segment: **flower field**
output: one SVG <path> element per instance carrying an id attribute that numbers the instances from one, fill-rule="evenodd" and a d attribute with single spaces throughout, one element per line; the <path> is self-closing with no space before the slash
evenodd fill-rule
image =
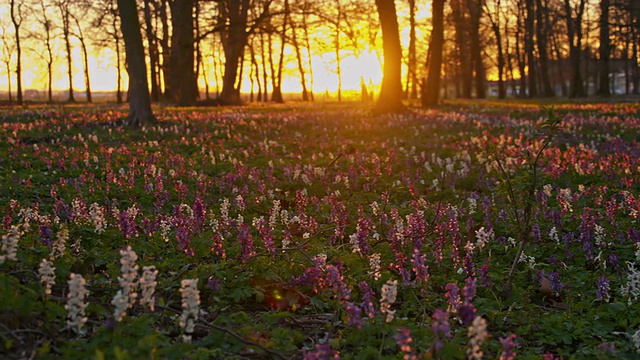
<path id="1" fill-rule="evenodd" d="M 155 109 L 159 123 L 140 129 L 122 128 L 117 120 L 127 113 L 115 107 L 0 109 L 0 235 L 0 358 L 128 359 L 482 359 L 633 359 L 640 356 L 640 111 L 639 104 L 557 104 L 552 110 L 525 103 L 471 103 L 449 104 L 437 110 L 412 109 L 403 115 L 375 116 L 359 104 L 292 105 L 227 108 Z"/>

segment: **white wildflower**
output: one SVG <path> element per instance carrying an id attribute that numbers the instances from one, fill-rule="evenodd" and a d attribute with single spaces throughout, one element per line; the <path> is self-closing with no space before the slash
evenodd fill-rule
<path id="1" fill-rule="evenodd" d="M 87 321 L 87 317 L 85 315 L 85 311 L 88 304 L 85 300 L 90 292 L 86 288 L 86 280 L 79 274 L 71 273 L 68 283 L 69 287 L 69 292 L 67 296 L 67 301 L 65 308 L 68 312 L 67 326 L 73 329 L 77 332 L 80 332 L 82 328 Z"/>
<path id="2" fill-rule="evenodd" d="M 627 279 L 627 283 L 622 286 L 620 291 L 622 296 L 624 297 L 628 296 L 628 304 L 631 305 L 640 298 L 640 272 L 635 267 L 635 263 L 629 262 L 627 261 L 628 270 Z"/>
<path id="3" fill-rule="evenodd" d="M 56 235 L 56 238 L 52 245 L 51 256 L 49 257 L 53 260 L 63 256 L 66 250 L 66 244 L 69 239 L 69 232 L 66 225 L 64 223 L 60 228 L 60 229 Z"/>
<path id="4" fill-rule="evenodd" d="M 104 232 L 106 225 L 106 221 L 105 217 L 104 212 L 101 206 L 94 202 L 90 206 L 89 211 L 89 215 L 94 226 L 95 227 L 94 232 L 96 233 L 100 233 Z"/>
<path id="5" fill-rule="evenodd" d="M 484 227 L 479 228 L 475 233 L 476 239 L 477 241 L 476 246 L 482 248 L 488 243 L 494 240 L 495 235 L 493 229 L 488 229 L 488 230 Z"/>
<path id="6" fill-rule="evenodd" d="M 52 292 L 51 288 L 55 283 L 55 268 L 53 265 L 53 263 L 45 258 L 40 262 L 38 271 L 41 283 L 45 286 L 45 294 L 49 296 Z"/>
<path id="7" fill-rule="evenodd" d="M 370 270 L 366 273 L 370 276 L 373 277 L 374 281 L 380 279 L 381 275 L 380 268 L 380 255 L 379 253 L 375 253 L 370 256 L 369 259 Z"/>
<path id="8" fill-rule="evenodd" d="M 156 278 L 158 271 L 152 264 L 151 266 L 144 266 L 142 275 L 139 281 L 139 283 L 141 290 L 141 297 L 139 301 L 142 306 L 147 305 L 151 311 L 155 311 L 155 301 L 153 297 L 157 283 Z"/>
<path id="9" fill-rule="evenodd" d="M 120 259 L 122 276 L 118 277 L 121 288 L 112 301 L 112 303 L 115 307 L 114 316 L 117 321 L 121 321 L 126 314 L 126 310 L 133 306 L 136 300 L 138 294 L 135 292 L 137 285 L 138 267 L 135 263 L 138 257 L 129 245 L 126 249 L 120 250 L 121 260 Z"/>
<path id="10" fill-rule="evenodd" d="M 476 316 L 471 325 L 468 329 L 468 334 L 469 340 L 467 350 L 468 359 L 478 360 L 483 358 L 483 353 L 481 347 L 488 337 L 486 320 L 480 316 Z"/>
<path id="11" fill-rule="evenodd" d="M 18 225 L 14 225 L 10 228 L 8 233 L 2 236 L 2 246 L 0 254 L 0 264 L 2 264 L 7 260 L 17 260 L 17 255 L 18 243 L 20 239 L 21 235 L 20 230 Z"/>
<path id="12" fill-rule="evenodd" d="M 200 302 L 199 291 L 197 288 L 197 279 L 185 279 L 181 281 L 181 287 L 180 291 L 182 298 L 182 313 L 180 317 L 180 325 L 184 330 L 183 338 L 185 342 L 191 342 L 191 337 L 198 319 L 198 315 Z"/>
<path id="13" fill-rule="evenodd" d="M 395 315 L 396 310 L 391 310 L 391 305 L 396 301 L 397 295 L 397 280 L 387 280 L 386 284 L 382 285 L 380 303 L 381 307 L 380 309 L 383 314 L 386 314 L 386 322 L 391 322 Z"/>

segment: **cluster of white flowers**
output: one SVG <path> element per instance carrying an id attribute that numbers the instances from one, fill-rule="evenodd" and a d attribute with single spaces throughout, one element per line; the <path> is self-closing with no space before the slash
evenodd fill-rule
<path id="1" fill-rule="evenodd" d="M 573 211 L 572 204 L 572 193 L 571 189 L 567 188 L 565 189 L 559 189 L 559 194 L 558 192 L 557 200 L 560 206 L 562 211 L 567 212 L 571 212 Z"/>
<path id="2" fill-rule="evenodd" d="M 549 232 L 549 238 L 553 241 L 558 245 L 560 244 L 560 239 L 556 228 L 555 226 L 551 228 Z"/>
<path id="3" fill-rule="evenodd" d="M 640 295 L 640 271 L 635 268 L 635 263 L 627 262 L 628 271 L 627 278 L 627 283 L 622 286 L 620 291 L 622 296 L 624 297 L 628 296 L 628 304 L 631 305 L 639 299 Z"/>
<path id="4" fill-rule="evenodd" d="M 81 224 L 85 222 L 87 219 L 87 212 L 86 205 L 82 200 L 78 198 L 74 198 L 72 201 L 71 206 L 72 216 L 73 222 L 77 224 Z"/>
<path id="5" fill-rule="evenodd" d="M 102 207 L 96 203 L 91 203 L 89 210 L 89 215 L 93 224 L 95 228 L 94 231 L 97 233 L 102 233 L 107 225 L 104 213 Z"/>
<path id="6" fill-rule="evenodd" d="M 69 292 L 67 296 L 67 301 L 65 308 L 68 312 L 67 326 L 73 329 L 77 332 L 80 332 L 82 328 L 87 321 L 87 317 L 85 315 L 85 311 L 88 304 L 85 300 L 89 293 L 89 292 L 86 288 L 86 280 L 79 274 L 71 273 L 68 283 L 69 287 Z"/>
<path id="7" fill-rule="evenodd" d="M 278 215 L 280 215 L 280 209 L 281 211 L 280 204 L 280 200 L 273 200 L 273 207 L 270 212 L 269 221 L 269 226 L 271 229 L 275 229 L 278 218 Z"/>
<path id="8" fill-rule="evenodd" d="M 380 212 L 380 208 L 378 203 L 375 201 L 373 201 L 370 205 L 373 215 L 378 216 Z"/>
<path id="9" fill-rule="evenodd" d="M 598 247 L 604 247 L 608 245 L 605 239 L 605 234 L 604 229 L 601 225 L 595 224 L 595 242 Z"/>
<path id="10" fill-rule="evenodd" d="M 39 275 L 41 283 L 45 286 L 45 294 L 49 296 L 52 292 L 51 288 L 55 283 L 55 268 L 52 261 L 50 261 L 45 258 L 40 262 L 38 270 Z"/>
<path id="11" fill-rule="evenodd" d="M 476 230 L 475 234 L 477 242 L 476 241 L 476 246 L 480 248 L 484 248 L 484 246 L 488 243 L 493 241 L 495 237 L 493 229 L 488 229 L 488 230 L 484 227 L 479 228 L 481 229 Z"/>
<path id="12" fill-rule="evenodd" d="M 369 259 L 370 270 L 366 273 L 370 276 L 375 280 L 377 280 L 381 278 L 380 265 L 381 261 L 379 253 L 375 253 L 370 256 Z"/>
<path id="13" fill-rule="evenodd" d="M 220 213 L 221 211 L 220 217 L 224 225 L 228 226 L 230 220 L 229 215 L 229 211 L 230 203 L 228 198 L 224 198 L 220 207 Z"/>
<path id="14" fill-rule="evenodd" d="M 8 260 L 17 260 L 17 255 L 18 243 L 20 239 L 21 235 L 20 229 L 18 225 L 14 225 L 10 228 L 8 233 L 2 236 L 2 245 L 0 255 L 0 264 L 2 264 Z"/>
<path id="15" fill-rule="evenodd" d="M 134 264 L 138 257 L 129 245 L 126 249 L 120 250 L 121 260 L 120 259 L 122 276 L 118 277 L 121 288 L 111 302 L 115 307 L 114 316 L 117 321 L 121 321 L 126 314 L 126 310 L 133 306 L 138 294 L 135 292 L 137 285 L 136 277 L 137 278 L 138 265 Z"/>
<path id="16" fill-rule="evenodd" d="M 181 287 L 180 291 L 182 298 L 182 313 L 180 317 L 180 325 L 184 330 L 183 340 L 186 342 L 191 342 L 191 337 L 198 319 L 200 300 L 199 291 L 197 287 L 197 279 L 185 279 L 181 281 Z"/>
<path id="17" fill-rule="evenodd" d="M 392 303 L 395 303 L 397 296 L 397 280 L 388 280 L 385 285 L 384 283 L 381 289 L 380 309 L 383 314 L 386 314 L 386 322 L 391 322 L 394 318 L 396 310 L 391 310 Z"/>
<path id="18" fill-rule="evenodd" d="M 486 320 L 480 316 L 476 316 L 473 321 L 471 325 L 468 329 L 468 335 L 469 339 L 467 351 L 468 359 L 479 360 L 483 358 L 483 353 L 481 347 L 488 337 Z"/>
<path id="19" fill-rule="evenodd" d="M 69 232 L 66 225 L 64 223 L 60 228 L 52 245 L 51 256 L 49 257 L 53 260 L 63 256 L 66 250 L 66 244 L 69 239 Z"/>
<path id="20" fill-rule="evenodd" d="M 476 212 L 477 206 L 477 199 L 470 197 L 466 199 L 468 200 L 469 206 L 469 214 L 473 214 Z"/>
<path id="21" fill-rule="evenodd" d="M 529 256 L 524 253 L 524 251 L 522 251 L 519 259 L 518 262 L 523 263 L 527 263 L 528 266 L 533 270 L 536 264 L 536 260 L 534 256 Z"/>
<path id="22" fill-rule="evenodd" d="M 162 219 L 159 223 L 159 229 L 161 238 L 166 242 L 170 242 L 169 234 L 171 231 L 171 225 L 169 221 Z"/>
<path id="23" fill-rule="evenodd" d="M 153 297 L 157 283 L 156 278 L 159 271 L 152 265 L 150 266 L 144 266 L 142 275 L 139 280 L 139 284 L 141 289 L 141 293 L 140 304 L 144 306 L 148 306 L 151 311 L 155 311 L 155 301 Z"/>

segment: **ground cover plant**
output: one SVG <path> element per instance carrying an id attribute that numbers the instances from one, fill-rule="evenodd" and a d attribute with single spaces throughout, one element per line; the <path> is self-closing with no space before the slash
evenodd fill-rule
<path id="1" fill-rule="evenodd" d="M 0 251 L 0 355 L 4 358 L 132 359 L 147 358 L 397 359 L 440 358 L 508 359 L 635 358 L 640 354 L 640 146 L 640 121 L 637 104 L 556 104 L 552 110 L 530 104 L 459 103 L 436 110 L 413 109 L 402 115 L 376 116 L 358 105 L 276 106 L 204 109 L 156 109 L 159 124 L 136 130 L 117 125 L 124 112 L 117 108 L 53 108 L 3 109 L 0 122 L 0 205 L 2 244 Z"/>

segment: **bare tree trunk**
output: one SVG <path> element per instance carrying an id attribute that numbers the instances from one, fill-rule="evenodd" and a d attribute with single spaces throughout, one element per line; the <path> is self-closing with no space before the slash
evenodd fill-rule
<path id="1" fill-rule="evenodd" d="M 151 95 L 151 101 L 156 102 L 160 100 L 160 86 L 158 80 L 158 73 L 157 75 L 159 61 L 159 57 L 157 45 L 157 38 L 153 28 L 151 6 L 152 0 L 144 0 L 144 16 L 146 28 L 146 34 L 148 45 L 149 62 L 150 68 Z"/>
<path id="2" fill-rule="evenodd" d="M 417 99 L 417 66 L 416 43 L 416 7 L 415 0 L 409 0 L 409 11 L 410 15 L 409 20 L 410 25 L 409 34 L 408 62 L 407 73 L 407 79 L 406 81 L 408 90 L 407 97 L 411 99 Z"/>
<path id="3" fill-rule="evenodd" d="M 404 107 L 402 103 L 402 89 L 401 78 L 402 52 L 398 29 L 398 24 L 395 4 L 394 0 L 376 0 L 375 2 L 382 30 L 383 42 L 384 63 L 383 70 L 383 77 L 380 94 L 375 106 L 374 110 L 379 113 L 393 113 L 403 111 Z"/>
<path id="4" fill-rule="evenodd" d="M 473 73 L 471 53 L 468 35 L 469 35 L 469 24 L 465 9 L 462 2 L 464 0 L 452 0 L 451 3 L 452 16 L 455 28 L 455 37 L 458 48 L 458 68 L 456 72 L 461 86 L 459 97 L 466 98 L 471 98 L 472 94 Z"/>
<path id="5" fill-rule="evenodd" d="M 479 32 L 480 28 L 480 21 L 482 14 L 482 5 L 481 7 L 482 0 L 468 0 L 467 2 L 470 19 L 470 26 L 469 31 L 471 46 L 470 44 L 471 55 L 473 62 L 473 66 L 475 74 L 474 78 L 475 82 L 476 98 L 486 98 L 486 72 L 483 61 L 482 50 Z"/>
<path id="6" fill-rule="evenodd" d="M 440 91 L 442 53 L 444 42 L 444 6 L 445 0 L 432 0 L 432 29 L 431 40 L 429 46 L 430 52 L 430 56 L 427 79 L 421 90 L 422 94 L 421 98 L 422 106 L 426 107 L 438 105 L 439 101 Z"/>
<path id="7" fill-rule="evenodd" d="M 135 127 L 140 127 L 156 121 L 151 109 L 150 99 L 148 87 L 144 48 L 143 47 L 137 8 L 135 0 L 117 0 L 121 21 L 121 29 L 125 43 L 125 47 L 127 62 L 127 71 L 129 75 L 129 113 L 125 121 L 127 125 Z"/>
<path id="8" fill-rule="evenodd" d="M 284 62 L 284 52 L 286 44 L 287 20 L 288 20 L 289 4 L 288 0 L 285 0 L 284 3 L 285 12 L 283 20 L 283 24 L 281 38 L 281 46 L 279 56 L 277 76 L 274 82 L 274 87 L 272 95 L 272 101 L 279 103 L 284 103 L 282 92 L 282 73 Z"/>
<path id="9" fill-rule="evenodd" d="M 14 26 L 15 32 L 15 39 L 17 54 L 16 74 L 17 84 L 17 104 L 22 106 L 23 102 L 22 79 L 22 58 L 20 38 L 20 27 L 22 23 L 23 19 L 23 15 L 22 8 L 23 3 L 16 4 L 16 0 L 10 0 L 10 5 L 11 19 Z"/>
<path id="10" fill-rule="evenodd" d="M 169 0 L 160 0 L 160 5 L 158 9 L 158 13 L 162 26 L 163 32 L 162 37 L 159 42 L 162 49 L 162 66 L 160 67 L 162 71 L 162 82 L 164 86 L 163 97 L 165 99 L 169 99 L 173 97 L 173 90 L 171 87 L 171 77 L 172 77 L 170 65 L 171 59 L 171 54 L 172 50 L 169 44 L 170 40 L 169 26 L 168 5 Z"/>
<path id="11" fill-rule="evenodd" d="M 570 0 L 565 0 L 565 8 L 568 34 L 570 46 L 570 55 L 573 72 L 570 97 L 584 97 L 586 94 L 582 77 L 581 66 L 582 38 L 583 33 L 582 28 L 582 20 L 584 12 L 586 0 L 580 0 L 576 14 L 576 19 L 573 18 L 573 10 Z"/>
<path id="12" fill-rule="evenodd" d="M 526 54 L 522 52 L 521 45 L 521 37 L 523 29 L 523 25 L 524 11 L 520 5 L 518 5 L 517 25 L 515 37 L 516 36 L 515 50 L 518 62 L 518 68 L 520 75 L 520 88 L 518 96 L 522 98 L 527 97 L 527 90 L 526 86 L 527 84 L 525 75 L 526 61 Z M 526 38 L 522 35 L 522 39 Z"/>
<path id="13" fill-rule="evenodd" d="M 85 90 L 86 98 L 88 103 L 92 103 L 92 94 L 91 89 L 89 69 L 88 58 L 88 51 L 81 27 L 79 21 L 76 16 L 72 15 L 77 27 L 78 31 L 76 36 L 80 42 L 83 56 L 83 71 L 85 86 Z"/>
<path id="14" fill-rule="evenodd" d="M 528 96 L 533 98 L 538 96 L 537 77 L 534 49 L 534 23 L 535 15 L 534 0 L 526 0 L 525 7 L 526 5 L 525 30 L 525 34 L 524 43 L 527 66 L 528 66 L 528 78 L 529 92 Z"/>
<path id="15" fill-rule="evenodd" d="M 265 54 L 265 45 L 264 36 L 265 35 L 261 34 L 260 39 L 261 47 L 262 69 L 264 89 L 263 96 L 263 100 L 261 101 L 268 102 L 268 83 L 267 62 L 271 66 L 271 70 L 273 74 L 272 58 L 271 43 L 272 42 L 268 41 L 269 49 L 268 54 Z M 270 40 L 270 34 L 269 37 Z"/>
<path id="16" fill-rule="evenodd" d="M 178 106 L 189 106 L 194 104 L 198 97 L 197 90 L 197 84 L 195 76 L 195 63 L 194 54 L 195 48 L 193 11 L 195 0 L 172 0 L 170 4 L 172 16 L 171 20 L 172 26 L 171 51 L 171 55 L 169 64 L 171 76 L 169 80 L 171 91 L 171 98 Z"/>
<path id="17" fill-rule="evenodd" d="M 342 101 L 342 76 L 341 57 L 340 50 L 341 52 L 340 30 L 342 15 L 341 0 L 336 0 L 338 10 L 337 17 L 335 32 L 335 45 L 334 49 L 336 58 L 336 68 L 338 79 L 338 92 L 337 94 L 339 103 Z"/>
<path id="18" fill-rule="evenodd" d="M 313 103 L 314 99 L 314 82 L 313 67 L 311 50 L 310 39 L 308 31 L 307 23 L 306 18 L 307 16 L 306 11 L 303 15 L 303 26 L 305 37 L 307 56 L 309 71 L 310 79 L 309 94 L 309 98 Z"/>
<path id="19" fill-rule="evenodd" d="M 487 7 L 486 13 L 489 19 L 493 33 L 496 38 L 497 54 L 498 80 L 498 97 L 503 100 L 506 96 L 506 92 L 504 80 L 505 61 L 502 38 L 502 35 L 500 27 L 501 19 L 500 15 L 501 7 L 501 0 L 496 0 L 493 14 Z"/>
<path id="20" fill-rule="evenodd" d="M 47 102 L 51 103 L 53 99 L 52 94 L 53 63 L 53 56 L 52 41 L 51 36 L 52 24 L 48 17 L 47 12 L 47 8 L 45 5 L 44 0 L 41 0 L 39 4 L 41 9 L 41 13 L 42 17 L 40 22 L 43 26 L 44 30 L 44 43 L 46 50 L 47 78 Z M 9 86 L 11 85 L 9 80 Z M 9 72 L 6 74 L 10 74 Z"/>
<path id="21" fill-rule="evenodd" d="M 610 49 L 609 26 L 609 12 L 610 0 L 601 0 L 600 3 L 601 14 L 600 21 L 600 40 L 599 53 L 600 57 L 599 62 L 599 88 L 597 94 L 601 96 L 608 97 L 611 95 L 609 82 L 610 64 L 609 58 L 610 56 Z"/>
<path id="22" fill-rule="evenodd" d="M 302 56 L 301 52 L 296 33 L 296 28 L 294 22 L 290 20 L 291 25 L 292 29 L 292 43 L 294 47 L 296 53 L 296 57 L 298 68 L 300 75 L 300 79 L 302 90 L 302 101 L 308 101 L 309 99 L 307 88 L 306 75 L 304 69 Z M 290 17 L 290 14 L 287 15 Z"/>
<path id="23" fill-rule="evenodd" d="M 70 29 L 70 15 L 69 4 L 68 0 L 64 0 L 57 3 L 60 11 L 62 22 L 62 28 L 64 41 L 65 45 L 67 65 L 67 72 L 69 84 L 68 93 L 68 102 L 75 102 L 74 92 L 73 85 L 73 77 L 72 54 L 71 50 Z"/>
<path id="24" fill-rule="evenodd" d="M 548 23 L 549 20 L 548 15 L 548 8 L 547 4 L 543 4 L 541 0 L 536 0 L 536 31 L 538 52 L 540 65 L 540 77 L 542 81 L 542 87 L 541 91 L 544 96 L 549 97 L 555 96 L 554 95 L 549 75 L 548 36 L 549 38 Z"/>

